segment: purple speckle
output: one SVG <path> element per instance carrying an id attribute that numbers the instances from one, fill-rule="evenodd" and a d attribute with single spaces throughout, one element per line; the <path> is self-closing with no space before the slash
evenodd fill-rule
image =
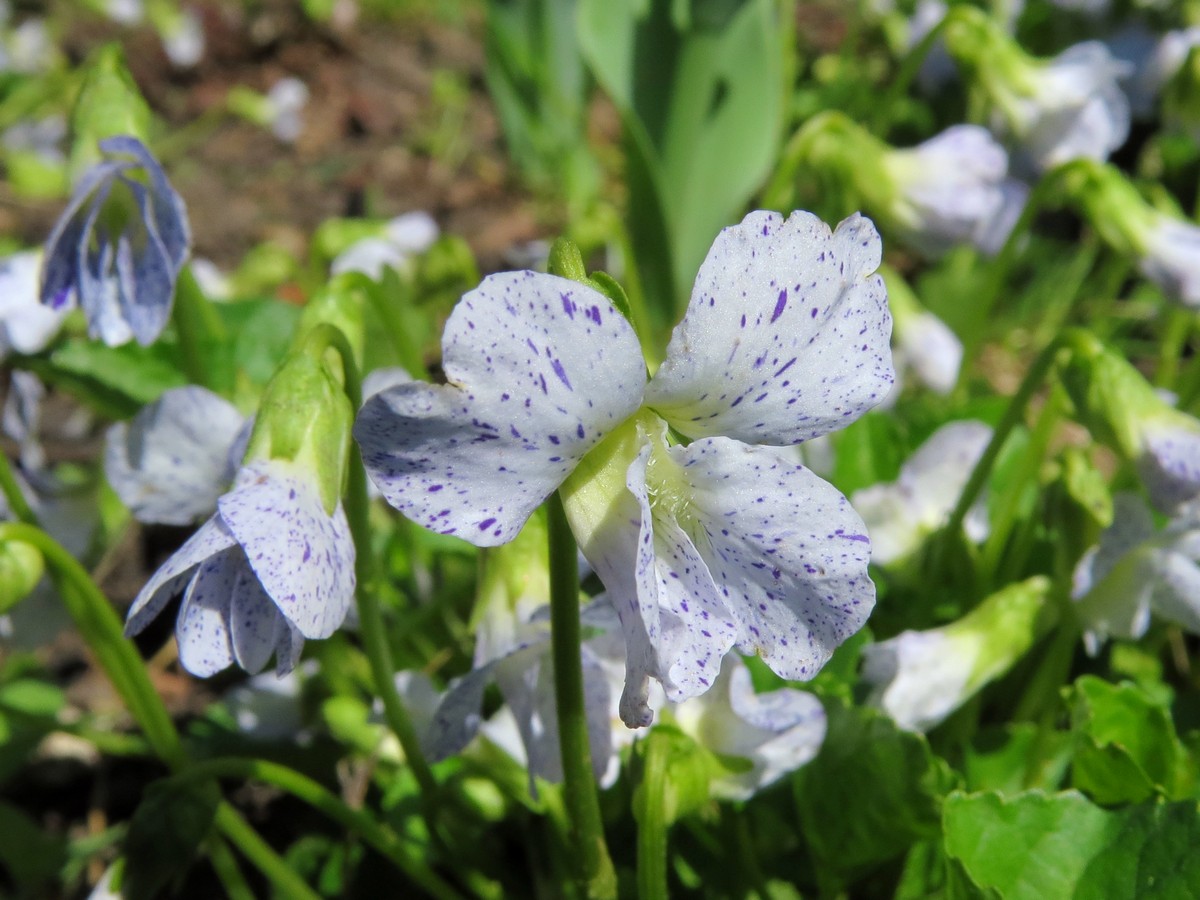
<path id="1" fill-rule="evenodd" d="M 782 315 L 787 303 L 787 290 L 785 289 L 780 291 L 770 322 L 773 323 Z"/>

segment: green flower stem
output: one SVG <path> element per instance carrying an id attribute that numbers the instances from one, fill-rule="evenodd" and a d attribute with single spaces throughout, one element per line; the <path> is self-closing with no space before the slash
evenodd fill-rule
<path id="1" fill-rule="evenodd" d="M 230 900 L 254 900 L 254 895 L 241 872 L 235 856 L 229 847 L 226 841 L 214 835 L 209 842 L 208 850 L 210 861 Z"/>
<path id="2" fill-rule="evenodd" d="M 344 507 L 356 550 L 355 567 L 357 584 L 356 601 L 360 626 L 359 631 L 370 665 L 375 689 L 383 704 L 387 723 L 399 741 L 422 794 L 427 820 L 434 835 L 433 810 L 438 789 L 437 783 L 421 749 L 417 733 L 394 681 L 395 670 L 377 594 L 373 589 L 374 574 L 365 468 L 355 446 L 349 455 L 348 478 Z M 361 380 L 351 347 L 344 334 L 334 326 L 324 323 L 316 326 L 304 337 L 303 347 L 306 352 L 322 354 L 328 349 L 334 349 L 341 357 L 345 390 L 354 410 L 361 408 Z"/>
<path id="3" fill-rule="evenodd" d="M 919 72 L 921 67 L 935 43 L 939 39 L 954 15 L 952 8 L 943 17 L 906 55 L 882 98 L 875 104 L 875 115 L 871 124 L 871 131 L 881 137 L 886 137 L 891 121 L 891 114 L 899 108 L 902 101 Z"/>
<path id="4" fill-rule="evenodd" d="M 214 823 L 220 834 L 237 848 L 271 884 L 279 897 L 285 897 L 291 900 L 321 900 L 320 896 L 279 856 L 245 820 L 236 809 L 225 801 L 217 806 Z"/>
<path id="5" fill-rule="evenodd" d="M 332 819 L 360 838 L 394 864 L 432 897 L 454 900 L 462 896 L 418 859 L 411 855 L 399 836 L 364 811 L 352 808 L 316 781 L 288 767 L 264 760 L 236 758 L 221 758 L 201 762 L 190 767 L 182 778 L 199 780 L 225 778 L 254 779 L 278 787 Z"/>
<path id="6" fill-rule="evenodd" d="M 560 497 L 556 491 L 547 502 L 552 645 L 558 726 L 564 781 L 564 797 L 575 847 L 577 874 L 584 895 L 591 898 L 616 897 L 616 876 L 605 840 L 597 790 L 590 754 L 584 699 L 581 647 L 582 634 L 580 612 L 577 549 Z"/>
<path id="7" fill-rule="evenodd" d="M 0 541 L 19 541 L 33 546 L 40 552 L 73 620 L 145 735 L 155 754 L 172 770 L 179 770 L 186 762 L 182 744 L 170 716 L 150 681 L 143 662 L 132 643 L 125 638 L 120 621 L 107 600 L 80 564 L 59 544 L 42 530 L 24 523 L 0 523 Z"/>
<path id="8" fill-rule="evenodd" d="M 1160 345 L 1159 360 L 1154 382 L 1157 387 L 1170 388 L 1174 385 L 1178 377 L 1184 349 L 1194 329 L 1196 314 L 1192 309 L 1173 308 L 1168 311 L 1166 328 Z"/>
<path id="9" fill-rule="evenodd" d="M 397 358 L 413 378 L 427 378 L 428 374 L 418 343 L 412 338 L 413 330 L 405 320 L 405 307 L 412 305 L 412 286 L 397 276 L 392 283 L 399 286 L 400 295 L 387 291 L 384 286 L 361 273 L 354 272 L 341 275 L 353 287 L 362 291 L 367 298 L 372 308 L 382 322 Z"/>
<path id="10" fill-rule="evenodd" d="M 1057 339 L 1048 345 L 1034 361 L 995 429 L 992 437 L 971 474 L 943 530 L 948 534 L 956 534 L 961 529 L 966 516 L 986 482 L 1003 446 L 1013 429 L 1021 422 L 1030 399 L 1043 382 L 1062 346 L 1062 339 Z"/>
<path id="11" fill-rule="evenodd" d="M 665 900 L 669 897 L 667 875 L 668 828 L 666 802 L 670 742 L 660 739 L 652 732 L 642 744 L 642 775 L 635 808 L 637 823 L 637 877 L 638 897 L 642 900 Z"/>
<path id="12" fill-rule="evenodd" d="M 992 262 L 986 282 L 972 307 L 971 321 L 961 331 L 964 348 L 964 359 L 974 358 L 982 337 L 987 331 L 985 326 L 991 314 L 993 307 L 1004 288 L 1024 242 L 1038 213 L 1060 202 L 1061 178 L 1068 173 L 1073 164 L 1069 163 L 1044 176 L 1032 190 L 1017 222 L 1009 234 L 1003 246 Z M 964 366 L 960 375 L 960 386 L 965 382 L 968 367 Z"/>
<path id="13" fill-rule="evenodd" d="M 5 454 L 0 453 L 0 487 L 9 508 L 20 522 L 33 526 L 38 526 L 39 522 L 36 514 L 28 503 L 17 481 L 10 462 Z"/>
<path id="14" fill-rule="evenodd" d="M 1015 478 L 1000 498 L 998 507 L 992 521 L 989 535 L 980 558 L 979 568 L 990 593 L 998 570 L 1001 556 L 1008 545 L 1010 536 L 1018 516 L 1025 486 L 1038 478 L 1046 450 L 1062 411 L 1062 394 L 1056 389 L 1048 397 L 1035 425 Z M 1025 528 L 1032 528 L 1035 523 L 1025 522 Z"/>
<path id="15" fill-rule="evenodd" d="M 208 364 L 208 358 L 213 348 L 227 339 L 227 333 L 218 313 L 202 292 L 190 268 L 185 266 L 181 271 L 176 283 L 174 307 L 172 315 L 179 343 L 182 368 L 192 383 L 215 389 L 230 386 L 216 383 L 220 374 L 217 367 Z"/>

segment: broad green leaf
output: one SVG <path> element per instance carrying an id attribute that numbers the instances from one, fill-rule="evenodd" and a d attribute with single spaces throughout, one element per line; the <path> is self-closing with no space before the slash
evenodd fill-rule
<path id="1" fill-rule="evenodd" d="M 944 803 L 945 844 L 948 855 L 958 863 L 967 888 L 961 896 L 991 895 L 1007 900 L 1088 900 L 1092 898 L 1189 898 L 1200 896 L 1200 858 L 1193 852 L 1200 835 L 1200 820 L 1195 803 L 1147 803 L 1112 812 L 1095 805 L 1075 791 L 1049 795 L 1038 791 L 1006 799 L 997 794 L 951 794 Z"/>
<path id="2" fill-rule="evenodd" d="M 890 719 L 873 710 L 847 707 L 836 701 L 827 701 L 828 731 L 819 755 L 795 776 L 795 799 L 802 830 L 818 868 L 826 870 L 835 878 L 850 879 L 906 852 L 917 841 L 936 836 L 941 818 L 942 799 L 953 786 L 954 776 L 945 762 L 933 754 L 923 735 L 901 731 Z"/>
<path id="3" fill-rule="evenodd" d="M 967 788 L 972 791 L 998 790 L 1007 793 L 1016 793 L 1029 788 L 1053 789 L 1059 786 L 1069 766 L 1071 749 L 1069 735 L 1060 731 L 1040 728 L 1030 723 L 1016 723 L 978 733 L 965 750 L 964 767 Z"/>
<path id="4" fill-rule="evenodd" d="M 665 321 L 685 297 L 706 251 L 721 228 L 739 221 L 752 194 L 764 181 L 777 154 L 782 134 L 784 58 L 776 4 L 767 0 L 697 0 L 687 3 L 665 0 L 580 0 L 578 22 L 579 43 L 589 66 L 622 115 L 627 137 L 630 232 L 646 293 Z"/>
<path id="5" fill-rule="evenodd" d="M 164 780 L 152 784 L 146 791 L 129 825 L 124 848 L 127 864 L 121 893 L 128 900 L 149 900 L 181 886 L 191 861 L 208 834 L 220 799 L 220 791 L 214 782 L 199 783 Z"/>
<path id="6" fill-rule="evenodd" d="M 18 896 L 50 896 L 37 889 L 50 887 L 47 883 L 67 861 L 66 843 L 63 839 L 43 832 L 35 821 L 20 809 L 4 801 L 0 801 L 0 852 L 0 864 L 18 888 Z"/>
<path id="7" fill-rule="evenodd" d="M 0 706 L 6 711 L 36 717 L 52 717 L 65 705 L 65 695 L 59 687 L 41 680 L 26 678 L 0 685 Z"/>
<path id="8" fill-rule="evenodd" d="M 60 344 L 46 356 L 32 357 L 22 361 L 22 367 L 30 369 L 45 381 L 62 387 L 102 414 L 115 418 L 129 418 L 145 404 L 152 402 L 168 389 L 184 385 L 187 379 L 179 368 L 176 347 L 161 341 L 147 348 L 131 343 L 118 347 L 109 347 L 98 341 L 72 337 Z"/>
<path id="9" fill-rule="evenodd" d="M 1078 742 L 1072 764 L 1072 784 L 1100 803 L 1109 804 L 1143 801 L 1157 795 L 1178 799 L 1186 795 L 1194 784 L 1195 774 L 1191 759 L 1177 736 L 1169 709 L 1162 700 L 1129 682 L 1115 685 L 1093 676 L 1084 676 L 1077 680 L 1069 695 L 1073 726 Z"/>

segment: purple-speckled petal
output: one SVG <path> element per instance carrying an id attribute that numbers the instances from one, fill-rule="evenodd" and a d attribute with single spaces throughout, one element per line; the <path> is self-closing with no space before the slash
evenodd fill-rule
<path id="1" fill-rule="evenodd" d="M 880 263 L 881 241 L 871 222 L 855 214 L 833 231 L 809 212 L 794 212 L 786 221 L 776 213 L 756 212 L 719 234 L 699 273 L 685 317 L 675 329 L 664 362 L 646 389 L 646 404 L 690 437 L 725 435 L 753 444 L 791 445 L 844 426 L 887 397 L 894 379 L 889 343 L 891 323 L 883 280 L 873 273 Z"/>
<path id="2" fill-rule="evenodd" d="M 101 185 L 111 180 L 118 173 L 129 166 L 126 162 L 102 161 L 87 171 L 76 187 L 70 202 L 58 220 L 45 245 L 43 270 L 39 295 L 42 304 L 57 307 L 76 285 L 80 247 L 87 244 L 86 237 L 95 221 L 94 211 L 99 204 L 93 203 L 93 195 Z"/>
<path id="3" fill-rule="evenodd" d="M 181 664 L 189 672 L 200 677 L 210 677 L 233 664 L 234 658 L 229 619 L 231 594 L 240 575 L 246 568 L 244 558 L 239 550 L 231 549 L 211 557 L 200 564 L 184 596 L 176 625 L 176 636 Z"/>
<path id="4" fill-rule="evenodd" d="M 106 477 L 120 498 L 139 521 L 183 526 L 215 511 L 218 497 L 228 486 L 234 473 L 229 464 L 229 451 L 242 429 L 243 418 L 229 402 L 200 386 L 187 386 L 166 391 L 158 400 L 144 408 L 129 422 L 116 423 L 108 430 L 104 460 Z"/>
<path id="5" fill-rule="evenodd" d="M 738 626 L 688 533 L 682 528 L 670 503 L 651 501 L 653 492 L 665 496 L 651 468 L 652 446 L 648 441 L 628 468 L 626 483 L 629 495 L 583 549 L 605 586 L 620 620 L 626 641 L 626 683 L 620 706 L 620 717 L 631 727 L 645 727 L 653 718 L 648 703 L 649 678 L 658 679 L 674 702 L 705 692 L 718 674 L 721 659 L 737 640 Z M 659 457 L 652 467 L 671 467 L 671 460 Z"/>
<path id="6" fill-rule="evenodd" d="M 146 627 L 192 575 L 192 570 L 203 561 L 232 547 L 236 541 L 219 517 L 213 516 L 158 569 L 138 594 L 128 612 L 125 633 L 130 636 L 138 634 Z"/>
<path id="7" fill-rule="evenodd" d="M 276 461 L 260 461 L 246 466 L 238 473 L 235 488 L 218 500 L 219 515 L 245 551 L 250 565 L 278 609 L 307 638 L 327 638 L 342 624 L 355 591 L 355 548 L 340 504 L 332 516 L 325 512 L 315 487 L 295 472 L 289 464 Z"/>
<path id="8" fill-rule="evenodd" d="M 484 691 L 491 678 L 495 663 L 490 663 L 469 672 L 454 682 L 446 692 L 438 706 L 423 743 L 423 748 L 432 760 L 436 762 L 456 754 L 466 747 L 477 731 L 482 721 L 481 712 Z"/>
<path id="9" fill-rule="evenodd" d="M 149 178 L 149 207 L 143 207 L 143 215 L 153 224 L 155 232 L 176 272 L 182 266 L 188 255 L 190 243 L 190 228 L 183 200 L 171 185 L 160 165 L 147 148 L 138 139 L 128 136 L 114 136 L 100 142 L 100 148 L 104 153 L 131 155 Z"/>
<path id="10" fill-rule="evenodd" d="M 1200 426 L 1191 417 L 1181 416 L 1146 425 L 1143 443 L 1143 451 L 1135 465 L 1155 507 L 1161 511 L 1170 514 L 1188 501 L 1200 495 Z"/>
<path id="11" fill-rule="evenodd" d="M 748 668 L 735 653 L 725 658 L 719 678 L 712 691 L 676 708 L 676 719 L 681 728 L 694 735 L 710 750 L 721 755 L 741 757 L 751 762 L 750 769 L 724 775 L 712 784 L 716 796 L 734 799 L 745 799 L 811 760 L 819 750 L 826 732 L 826 716 L 821 702 L 812 694 L 786 687 L 759 694 L 755 693 Z"/>
<path id="12" fill-rule="evenodd" d="M 155 197 L 142 184 L 120 175 L 120 180 L 132 194 L 138 207 L 138 214 L 129 221 L 127 230 L 117 238 L 119 283 L 121 287 L 121 311 L 138 342 L 144 346 L 154 343 L 170 317 L 176 277 L 182 262 L 173 260 L 159 233 L 154 218 Z"/>
<path id="13" fill-rule="evenodd" d="M 234 656 L 239 666 L 251 674 L 256 674 L 264 669 L 275 647 L 283 617 L 263 588 L 248 565 L 239 571 L 229 605 L 229 622 Z"/>
<path id="14" fill-rule="evenodd" d="M 390 504 L 418 523 L 438 533 L 455 534 L 479 546 L 493 546 L 511 540 L 534 509 L 543 502 L 605 434 L 639 408 L 645 379 L 644 362 L 632 327 L 601 294 L 576 282 L 531 271 L 492 275 L 461 300 L 448 320 L 443 338 L 443 363 L 448 385 L 414 383 L 386 389 L 365 403 L 354 429 L 367 470 Z"/>
<path id="15" fill-rule="evenodd" d="M 871 549 L 862 520 L 840 492 L 805 468 L 795 465 L 770 448 L 748 446 L 725 438 L 710 438 L 670 449 L 688 486 L 690 524 L 684 524 L 740 626 L 737 645 L 745 653 L 758 653 L 776 673 L 787 679 L 807 680 L 815 675 L 837 646 L 862 627 L 875 602 L 875 588 L 866 571 Z"/>
<path id="16" fill-rule="evenodd" d="M 281 678 L 293 671 L 300 660 L 305 641 L 303 636 L 296 627 L 289 622 L 283 615 L 277 615 L 276 620 L 276 630 L 274 641 L 276 656 L 276 675 Z"/>
<path id="17" fill-rule="evenodd" d="M 1087 594 L 1110 573 L 1122 558 L 1140 544 L 1150 538 L 1154 532 L 1154 523 L 1149 510 L 1140 496 L 1124 492 L 1117 492 L 1113 497 L 1113 519 L 1111 524 L 1101 532 L 1099 543 L 1084 553 L 1073 575 L 1072 598 L 1079 600 Z"/>

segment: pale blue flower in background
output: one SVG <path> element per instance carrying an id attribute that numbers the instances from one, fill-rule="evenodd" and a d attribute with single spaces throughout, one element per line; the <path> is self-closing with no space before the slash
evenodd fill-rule
<path id="1" fill-rule="evenodd" d="M 191 68 L 198 64 L 203 57 L 206 47 L 206 38 L 202 20 L 198 12 L 189 6 L 181 8 L 173 5 L 157 4 L 154 9 L 151 16 L 158 30 L 164 53 L 175 67 L 183 69 Z"/>
<path id="2" fill-rule="evenodd" d="M 1143 636 L 1149 627 L 1152 615 L 1177 624 L 1192 634 L 1200 634 L 1200 500 L 1183 505 L 1163 529 L 1157 529 L 1145 502 L 1135 494 L 1119 493 L 1114 496 L 1113 522 L 1102 534 L 1099 543 L 1084 555 L 1075 571 L 1072 595 L 1077 602 L 1076 611 L 1085 628 L 1085 647 L 1094 655 L 1109 637 L 1131 640 Z"/>
<path id="3" fill-rule="evenodd" d="M 673 702 L 707 691 L 731 647 L 758 654 L 783 678 L 812 678 L 837 645 L 861 626 L 874 603 L 874 587 L 865 573 L 870 544 L 860 520 L 841 493 L 770 446 L 792 445 L 844 426 L 884 398 L 894 378 L 888 344 L 891 322 L 878 268 L 881 242 L 870 221 L 854 215 L 833 231 L 811 214 L 756 213 L 720 234 L 700 271 L 686 315 L 673 334 L 664 363 L 648 384 L 637 336 L 607 298 L 585 285 L 529 271 L 492 276 L 463 298 L 448 321 L 443 339 L 444 386 L 416 382 L 383 391 L 365 403 L 354 429 L 369 473 L 390 503 L 423 526 L 488 547 L 512 540 L 530 514 L 559 486 L 580 548 L 606 586 L 620 617 L 628 652 L 622 719 L 629 725 L 649 724 L 649 681 L 659 680 Z M 693 440 L 687 445 L 670 443 L 668 427 Z M 607 450 L 589 456 L 603 440 Z"/>
<path id="4" fill-rule="evenodd" d="M 1125 142 L 1130 128 L 1130 103 L 1117 82 L 1130 71 L 1129 65 L 1114 58 L 1106 46 L 1098 41 L 1088 41 L 1070 47 L 1051 60 L 1030 66 L 1009 83 L 998 82 L 993 98 L 998 106 L 997 124 L 1016 140 L 1037 171 L 1044 171 L 1078 158 L 1104 160 Z"/>
<path id="5" fill-rule="evenodd" d="M 274 83 L 266 95 L 269 110 L 270 126 L 273 133 L 278 139 L 286 143 L 294 143 L 303 131 L 303 122 L 302 113 L 308 102 L 310 95 L 308 87 L 296 77 L 285 77 Z"/>
<path id="6" fill-rule="evenodd" d="M 432 246 L 439 236 L 439 229 L 435 221 L 428 213 L 417 211 L 404 214 L 393 219 L 384 226 L 381 234 L 360 239 L 340 253 L 331 263 L 331 274 L 335 275 L 352 271 L 360 272 L 375 280 L 380 280 L 385 266 L 400 272 L 404 271 L 409 261 Z"/>
<path id="7" fill-rule="evenodd" d="M 903 730 L 926 731 L 934 727 L 989 683 L 1006 673 L 1051 625 L 1056 615 L 1049 604 L 1050 580 L 1040 576 L 1010 585 L 987 598 L 959 620 L 938 628 L 920 631 L 912 629 L 864 648 L 862 677 L 871 689 L 867 702 L 885 711 Z"/>
<path id="8" fill-rule="evenodd" d="M 544 607 L 520 621 L 507 649 L 454 683 L 439 703 L 427 741 L 432 756 L 437 760 L 459 753 L 478 732 L 529 769 L 531 791 L 539 779 L 557 783 L 562 777 L 548 621 Z M 668 704 L 661 689 L 654 689 L 648 705 L 714 754 L 748 760 L 750 766 L 729 771 L 713 780 L 714 795 L 729 799 L 746 799 L 814 758 L 824 738 L 826 718 L 821 702 L 812 694 L 787 687 L 756 694 L 746 664 L 735 654 L 727 655 L 710 691 L 677 704 Z M 611 786 L 619 775 L 621 753 L 640 733 L 623 725 L 618 712 L 625 673 L 624 642 L 616 613 L 606 599 L 600 597 L 583 611 L 584 624 L 593 632 L 582 645 L 586 718 L 594 774 L 601 787 Z M 506 701 L 504 706 L 484 722 L 480 713 L 485 686 L 494 679 Z"/>
<path id="9" fill-rule="evenodd" d="M 971 243 L 992 254 L 998 251 L 1020 214 L 1029 189 L 1008 175 L 1008 154 L 985 128 L 974 125 L 955 125 L 913 148 L 892 150 L 883 156 L 884 169 L 896 185 L 889 211 L 889 220 L 901 230 L 906 241 L 927 256 L 935 257 L 958 245 Z"/>
<path id="10" fill-rule="evenodd" d="M 146 406 L 130 421 L 114 423 L 107 432 L 104 460 L 105 475 L 118 496 L 139 522 L 178 525 L 190 524 L 212 514 L 217 507 L 218 498 L 227 490 L 242 460 L 251 423 L 229 402 L 201 386 L 191 385 L 166 391 L 159 399 Z"/>
<path id="11" fill-rule="evenodd" d="M 992 429 L 982 422 L 967 420 L 948 423 L 937 430 L 904 464 L 896 481 L 875 485 L 855 491 L 850 502 L 863 518 L 871 538 L 872 561 L 885 565 L 902 560 L 918 548 L 923 540 L 943 525 L 956 503 L 970 475 L 992 436 Z M 964 529 L 969 539 L 978 542 L 986 537 L 988 530 L 985 499 L 981 497 L 973 506 L 964 521 Z"/>
<path id="12" fill-rule="evenodd" d="M 58 333 L 66 314 L 66 309 L 50 309 L 39 303 L 39 278 L 42 265 L 42 254 L 39 249 L 17 253 L 0 260 L 0 361 L 10 353 L 33 354 L 45 349 Z"/>
<path id="13" fill-rule="evenodd" d="M 305 639 L 328 638 L 342 623 L 355 594 L 355 549 L 340 502 L 331 515 L 322 505 L 317 485 L 299 466 L 282 460 L 259 460 L 242 466 L 230 491 L 219 498 L 216 513 L 150 577 L 130 608 L 125 628 L 127 636 L 139 633 L 182 591 L 183 601 L 175 624 L 180 660 L 186 670 L 203 678 L 236 664 L 253 674 L 263 669 L 274 652 L 277 674 L 286 674 L 297 665 Z"/>
<path id="14" fill-rule="evenodd" d="M 105 157 L 84 173 L 68 205 L 47 241 L 40 301 L 56 310 L 77 302 L 86 313 L 90 334 L 113 346 L 135 339 L 145 346 L 155 341 L 169 320 L 176 278 L 189 253 L 190 233 L 184 204 L 149 151 L 138 139 L 124 135 L 99 142 Z"/>
<path id="15" fill-rule="evenodd" d="M 1138 266 L 1140 272 L 1161 287 L 1166 295 L 1191 308 L 1200 308 L 1200 225 L 1163 213 L 1156 212 L 1151 214 L 1147 225 L 1138 236 L 1140 255 Z"/>

